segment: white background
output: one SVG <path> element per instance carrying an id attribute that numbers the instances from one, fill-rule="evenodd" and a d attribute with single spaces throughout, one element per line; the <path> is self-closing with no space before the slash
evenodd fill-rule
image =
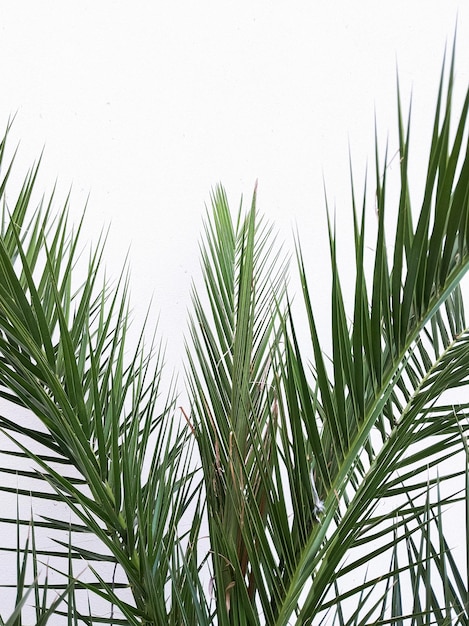
<path id="1" fill-rule="evenodd" d="M 404 102 L 413 90 L 413 151 L 416 167 L 415 187 L 421 186 L 425 152 L 445 45 L 450 46 L 458 20 L 457 86 L 462 93 L 469 83 L 469 7 L 467 2 L 351 1 L 327 2 L 112 2 L 55 2 L 39 1 L 0 4 L 0 128 L 16 113 L 9 146 L 20 143 L 16 172 L 20 178 L 45 147 L 38 190 L 47 194 L 58 179 L 57 211 L 72 186 L 72 211 L 77 221 L 90 194 L 85 242 L 95 240 L 103 227 L 112 224 L 105 265 L 117 275 L 130 246 L 133 302 L 137 316 L 143 315 L 152 296 L 154 318 L 160 316 L 160 335 L 168 342 L 167 359 L 177 369 L 182 355 L 191 277 L 197 274 L 199 233 L 210 190 L 218 181 L 224 184 L 235 209 L 241 194 L 249 201 L 256 178 L 259 182 L 259 210 L 276 223 L 291 250 L 293 228 L 298 226 L 310 265 L 311 279 L 324 303 L 322 276 L 327 260 L 323 186 L 325 180 L 331 205 L 336 207 L 339 231 L 350 217 L 348 147 L 350 142 L 358 187 L 362 183 L 368 158 L 372 174 L 375 111 L 383 152 L 387 134 L 390 130 L 390 158 L 396 151 L 396 70 L 398 66 Z M 317 303 L 327 317 L 328 306 Z"/>
<path id="2" fill-rule="evenodd" d="M 382 152 L 389 132 L 389 159 L 396 153 L 396 67 L 406 107 L 413 91 L 413 173 L 417 200 L 421 190 L 436 95 L 445 45 L 450 48 L 458 19 L 456 81 L 459 98 L 469 84 L 469 3 L 455 0 L 434 1 L 238 2 L 168 2 L 55 1 L 0 3 L 0 127 L 5 127 L 10 116 L 15 115 L 10 140 L 11 151 L 19 144 L 15 180 L 17 185 L 45 147 L 38 192 L 48 194 L 57 180 L 57 211 L 72 186 L 71 213 L 77 222 L 89 195 L 84 241 L 96 241 L 102 228 L 112 224 L 105 261 L 111 273 L 117 276 L 130 246 L 132 298 L 137 319 L 142 319 L 153 295 L 152 317 L 160 317 L 160 336 L 167 341 L 167 363 L 180 371 L 192 276 L 198 279 L 198 239 L 211 188 L 222 181 L 235 209 L 243 192 L 248 203 L 257 178 L 259 182 L 259 210 L 277 224 L 288 249 L 292 250 L 292 231 L 298 226 L 319 311 L 328 319 L 328 295 L 324 284 L 327 251 L 323 183 L 325 179 L 331 208 L 335 206 L 339 236 L 350 221 L 348 153 L 350 144 L 358 188 L 363 180 L 367 161 L 372 175 L 375 113 Z M 342 236 L 344 270 L 353 257 L 351 247 Z"/>

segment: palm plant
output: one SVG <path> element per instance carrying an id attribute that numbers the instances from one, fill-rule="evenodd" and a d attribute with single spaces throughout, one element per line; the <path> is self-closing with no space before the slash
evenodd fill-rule
<path id="1" fill-rule="evenodd" d="M 319 334 L 305 256 L 297 240 L 297 259 L 309 334 L 300 340 L 297 313 L 287 297 L 287 263 L 270 225 L 257 215 L 255 190 L 249 211 L 232 214 L 223 188 L 214 191 L 201 246 L 204 289 L 194 287 L 187 353 L 188 402 L 180 422 L 174 384 L 162 395 L 163 354 L 155 341 L 147 349 L 143 329 L 135 350 L 125 349 L 129 334 L 128 279 L 125 271 L 114 286 L 101 271 L 102 243 L 83 262 L 78 234 L 69 229 L 66 209 L 54 219 L 50 202 L 42 201 L 31 216 L 29 210 L 37 168 L 29 174 L 13 206 L 6 199 L 9 165 L 0 187 L 4 205 L 0 235 L 0 393 L 4 403 L 0 423 L 5 439 L 2 489 L 18 499 L 18 513 L 3 516 L 4 523 L 18 529 L 18 605 L 9 623 L 21 624 L 23 609 L 34 594 L 36 623 L 44 623 L 53 612 L 71 623 L 156 624 L 276 624 L 469 624 L 469 497 L 468 405 L 461 390 L 469 376 L 468 338 L 460 281 L 469 267 L 469 195 L 468 92 L 454 130 L 451 126 L 454 51 L 446 87 L 442 70 L 422 204 L 417 212 L 411 204 L 409 173 L 410 118 L 405 122 L 398 96 L 399 194 L 396 206 L 388 206 L 386 157 L 381 167 L 376 146 L 376 219 L 373 266 L 367 267 L 364 247 L 369 245 L 365 188 L 360 206 L 352 176 L 355 271 L 353 303 L 349 307 L 342 289 L 335 225 L 329 220 L 331 283 L 331 354 L 328 360 Z M 465 536 L 456 551 L 447 528 L 448 513 L 456 514 Z M 48 553 L 54 560 L 47 571 L 63 578 L 41 578 L 39 570 Z M 39 546 L 38 532 L 44 530 L 54 538 L 54 550 Z M 33 542 L 21 547 L 20 527 L 32 529 Z M 28 554 L 33 564 L 30 595 L 25 599 Z M 49 507 L 42 517 L 33 513 L 45 499 Z M 33 522 L 23 513 L 25 497 L 32 508 Z M 54 516 L 50 505 L 65 506 Z M 13 471 L 18 484 L 7 484 Z M 390 210 L 397 224 L 389 228 Z"/>

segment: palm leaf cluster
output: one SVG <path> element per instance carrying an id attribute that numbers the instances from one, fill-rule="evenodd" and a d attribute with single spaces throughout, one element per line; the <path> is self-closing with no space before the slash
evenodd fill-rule
<path id="1" fill-rule="evenodd" d="M 361 200 L 351 176 L 355 269 L 352 301 L 346 300 L 336 226 L 329 221 L 331 351 L 328 357 L 320 333 L 303 242 L 297 242 L 298 269 L 308 329 L 306 340 L 287 295 L 288 264 L 271 225 L 257 215 L 255 190 L 249 210 L 231 211 L 223 187 L 214 189 L 200 249 L 204 285 L 193 287 L 186 370 L 188 397 L 179 416 L 174 385 L 164 375 L 162 350 L 142 330 L 131 348 L 127 274 L 111 285 L 101 267 L 103 243 L 85 255 L 78 235 L 68 226 L 67 207 L 54 218 L 51 199 L 32 210 L 35 167 L 12 204 L 7 194 L 9 163 L 0 186 L 3 204 L 0 240 L 0 377 L 3 492 L 16 504 L 1 522 L 16 532 L 16 546 L 2 546 L 16 555 L 16 607 L 7 624 L 20 624 L 28 603 L 39 625 L 53 614 L 68 623 L 269 625 L 308 624 L 469 624 L 468 404 L 463 390 L 469 374 L 469 335 L 460 283 L 469 266 L 469 192 L 468 93 L 455 124 L 452 120 L 454 53 L 446 82 L 444 70 L 438 91 L 422 203 L 413 207 L 409 174 L 411 125 L 398 99 L 398 201 L 389 204 L 387 154 L 381 166 L 377 141 L 375 164 L 376 224 L 370 223 L 366 187 Z M 459 545 L 447 525 L 456 516 L 460 532 Z M 366 263 L 365 249 L 373 247 L 373 263 Z M 37 514 L 43 500 L 50 504 L 47 513 Z M 56 517 L 49 512 L 53 503 L 63 508 Z"/>
<path id="2" fill-rule="evenodd" d="M 28 223 L 27 210 L 38 168 L 28 176 L 12 210 L 5 202 L 0 243 L 0 270 L 2 277 L 0 289 L 0 395 L 11 404 L 28 409 L 41 422 L 32 426 L 25 420 L 1 415 L 1 425 L 5 434 L 16 442 L 19 456 L 26 455 L 35 462 L 34 487 L 18 493 L 39 499 L 60 500 L 69 504 L 69 520 L 46 518 L 51 529 L 71 535 L 89 533 L 98 539 L 101 552 L 91 552 L 80 547 L 84 541 L 55 539 L 63 549 L 62 559 L 88 559 L 99 585 L 92 588 L 114 604 L 126 618 L 136 625 L 149 615 L 155 623 L 166 620 L 166 607 L 148 600 L 164 587 L 172 571 L 173 547 L 179 520 L 192 497 L 184 450 L 185 433 L 174 428 L 170 413 L 174 403 L 173 392 L 160 400 L 161 353 L 152 346 L 146 350 L 141 336 L 133 353 L 126 344 L 129 322 L 126 278 L 124 274 L 114 288 L 99 273 L 102 245 L 92 252 L 85 264 L 85 282 L 75 285 L 72 277 L 79 259 L 78 236 L 67 227 L 67 208 L 53 221 L 49 205 L 42 202 Z M 118 563 L 132 592 L 133 604 L 129 605 L 114 590 L 119 586 L 114 578 L 104 579 L 93 563 L 105 561 L 112 565 Z M 31 472 L 19 468 L 19 475 L 31 479 Z M 74 616 L 79 617 L 81 612 L 71 605 Z M 184 575 L 176 566 L 175 578 Z"/>

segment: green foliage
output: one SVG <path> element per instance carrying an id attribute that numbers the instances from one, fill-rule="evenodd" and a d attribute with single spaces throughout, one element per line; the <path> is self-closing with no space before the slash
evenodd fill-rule
<path id="1" fill-rule="evenodd" d="M 326 357 L 305 257 L 297 240 L 297 259 L 309 334 L 305 341 L 287 295 L 287 262 L 270 225 L 257 214 L 255 189 L 250 208 L 232 214 L 223 188 L 215 188 L 200 248 L 204 285 L 193 287 L 186 370 L 190 406 L 180 421 L 173 381 L 164 379 L 163 353 L 156 341 L 146 344 L 144 327 L 133 349 L 129 340 L 128 278 L 125 269 L 116 284 L 109 283 L 101 267 L 104 237 L 85 261 L 78 231 L 68 225 L 67 205 L 54 217 L 51 198 L 32 208 L 37 166 L 29 173 L 14 203 L 7 195 L 10 162 L 0 183 L 3 210 L 0 227 L 0 364 L 1 491 L 17 500 L 17 514 L 5 513 L 0 523 L 16 532 L 16 547 L 3 542 L 2 551 L 16 555 L 15 608 L 1 624 L 44 623 L 52 616 L 62 624 L 247 625 L 469 624 L 469 545 L 455 547 L 447 524 L 453 511 L 469 536 L 468 404 L 461 400 L 469 373 L 469 329 L 466 324 L 460 282 L 469 267 L 469 91 L 454 129 L 451 125 L 454 53 L 446 86 L 442 70 L 421 207 L 413 208 L 409 177 L 410 115 L 405 123 L 398 93 L 399 191 L 397 204 L 389 206 L 387 158 L 380 167 L 377 144 L 375 176 L 377 222 L 371 268 L 364 259 L 369 242 L 365 188 L 361 205 L 351 177 L 356 272 L 350 308 L 342 288 L 339 247 L 333 223 L 329 223 L 331 355 Z M 6 136 L 0 146 L 0 161 L 4 162 Z"/>

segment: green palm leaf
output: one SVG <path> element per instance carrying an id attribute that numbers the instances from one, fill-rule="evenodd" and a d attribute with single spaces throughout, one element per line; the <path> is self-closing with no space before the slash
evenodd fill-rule
<path id="1" fill-rule="evenodd" d="M 269 573 L 273 562 L 265 544 L 267 519 L 265 507 L 275 475 L 270 471 L 275 468 L 277 419 L 276 396 L 273 381 L 273 362 L 279 339 L 279 325 L 276 311 L 285 286 L 285 266 L 275 249 L 270 227 L 256 217 L 256 191 L 249 211 L 245 218 L 239 210 L 236 220 L 232 220 L 225 192 L 218 186 L 212 197 L 213 216 L 206 224 L 204 241 L 201 251 L 207 302 L 193 290 L 194 315 L 191 324 L 192 347 L 188 352 L 192 401 L 191 419 L 203 466 L 210 540 L 211 570 L 216 594 L 216 611 L 218 623 L 257 623 L 255 599 L 259 598 L 264 610 L 269 611 L 270 595 L 278 584 Z"/>
<path id="2" fill-rule="evenodd" d="M 126 347 L 129 323 L 127 277 L 123 275 L 115 288 L 101 277 L 102 244 L 90 253 L 89 260 L 79 269 L 79 231 L 73 234 L 68 227 L 66 206 L 55 221 L 51 217 L 50 203 L 40 207 L 28 218 L 36 170 L 27 178 L 12 211 L 5 202 L 0 237 L 0 397 L 8 402 L 0 419 L 0 426 L 20 451 L 3 450 L 18 461 L 17 475 L 34 483 L 20 492 L 35 499 L 67 502 L 73 524 L 71 553 L 60 535 L 70 530 L 64 519 L 42 518 L 60 546 L 55 555 L 66 562 L 87 559 L 96 578 L 94 583 L 81 582 L 75 589 L 85 588 L 101 596 L 135 623 L 137 617 L 157 624 L 191 619 L 198 592 L 196 579 L 198 568 L 187 542 L 179 532 L 180 520 L 198 496 L 198 482 L 188 465 L 189 459 L 185 452 L 187 435 L 174 421 L 174 391 L 171 385 L 166 401 L 160 392 L 163 353 L 156 345 L 145 346 L 143 329 L 133 352 Z M 180 581 L 180 594 L 168 605 L 161 590 L 174 579 Z M 81 549 L 79 535 L 91 534 L 98 543 L 94 551 Z M 109 563 L 118 565 L 119 581 L 108 577 Z M 124 601 L 119 593 L 123 579 L 132 596 Z M 20 459 L 28 458 L 35 463 L 33 473 Z M 33 424 L 24 409 L 38 418 Z M 184 577 L 179 561 L 185 559 Z M 200 600 L 199 612 L 203 613 L 205 604 Z M 75 284 L 81 270 L 82 283 Z M 22 409 L 13 413 L 13 404 Z"/>
<path id="3" fill-rule="evenodd" d="M 332 369 L 325 361 L 318 336 L 304 264 L 300 253 L 300 268 L 314 356 L 314 376 L 311 383 L 292 329 L 284 380 L 290 403 L 301 417 L 311 446 L 311 466 L 317 491 L 324 502 L 325 514 L 311 532 L 307 533 L 292 573 L 286 573 L 287 593 L 279 608 L 278 624 L 286 624 L 297 602 L 300 609 L 297 624 L 303 624 L 330 607 L 338 607 L 350 593 L 342 595 L 335 586 L 340 570 L 352 574 L 359 561 L 344 567 L 341 561 L 359 545 L 367 544 L 368 525 L 378 523 L 371 517 L 383 499 L 396 495 L 395 476 L 403 470 L 401 493 L 419 492 L 413 481 L 425 481 L 428 470 L 463 448 L 467 430 L 466 405 L 444 406 L 444 393 L 467 383 L 468 335 L 458 283 L 468 268 L 467 230 L 469 179 L 469 152 L 463 148 L 467 129 L 469 95 L 464 103 L 453 141 L 449 141 L 453 67 L 451 66 L 445 104 L 440 85 L 424 198 L 415 229 L 412 224 L 408 175 L 409 123 L 404 135 L 400 103 L 398 110 L 400 146 L 401 194 L 393 251 L 393 264 L 390 270 L 384 228 L 386 209 L 386 168 L 376 167 L 378 225 L 372 286 L 367 285 L 363 268 L 364 220 L 355 214 L 356 278 L 352 326 L 347 321 L 339 277 L 334 233 L 330 233 L 332 272 Z M 413 561 L 419 558 L 425 571 L 430 572 L 430 562 L 435 563 L 430 530 L 415 500 L 410 504 L 395 504 L 386 518 L 379 521 L 381 539 L 393 545 L 417 534 L 422 547 L 410 553 L 398 580 L 413 569 Z M 467 600 L 459 591 L 451 601 L 451 623 L 466 623 L 468 613 Z M 430 602 L 407 610 L 423 613 L 415 624 L 442 617 L 435 597 Z M 375 622 L 370 617 L 356 623 L 387 623 L 385 617 L 394 620 L 405 602 L 400 598 Z M 394 529 L 412 520 L 417 526 L 406 530 L 400 538 L 391 537 Z M 459 469 L 439 477 L 440 482 L 464 474 L 464 462 Z M 393 579 L 395 572 L 386 568 L 380 572 L 380 580 Z M 446 582 L 444 571 L 437 568 L 434 576 Z M 359 594 L 369 585 L 357 586 L 353 593 Z M 300 600 L 300 593 L 310 584 L 309 592 Z M 431 581 L 424 580 L 427 592 Z"/>

